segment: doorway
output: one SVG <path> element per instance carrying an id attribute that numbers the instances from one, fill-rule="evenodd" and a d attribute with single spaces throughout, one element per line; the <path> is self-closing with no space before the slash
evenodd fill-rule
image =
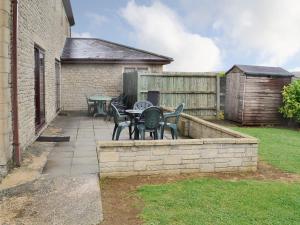
<path id="1" fill-rule="evenodd" d="M 55 68 L 56 84 L 56 111 L 58 112 L 60 110 L 61 106 L 61 72 L 60 63 L 56 58 L 55 63 Z"/>
<path id="2" fill-rule="evenodd" d="M 34 78 L 35 104 L 35 127 L 37 133 L 41 128 L 42 128 L 45 123 L 45 55 L 44 51 L 40 48 L 36 46 L 35 46 L 34 50 L 35 66 L 34 74 L 35 80 Z"/>

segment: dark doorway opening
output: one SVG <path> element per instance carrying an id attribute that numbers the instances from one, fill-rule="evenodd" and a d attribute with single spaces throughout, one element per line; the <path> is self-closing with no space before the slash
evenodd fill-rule
<path id="1" fill-rule="evenodd" d="M 56 111 L 58 112 L 60 110 L 61 106 L 61 70 L 60 63 L 56 58 L 55 63 L 55 68 L 56 84 Z"/>
<path id="2" fill-rule="evenodd" d="M 38 132 L 42 127 L 45 123 L 45 56 L 44 51 L 40 48 L 36 46 L 35 46 L 34 50 L 35 64 L 35 71 L 34 69 L 35 75 L 35 80 L 34 78 L 35 84 L 34 83 L 35 90 L 35 124 L 36 132 Z"/>

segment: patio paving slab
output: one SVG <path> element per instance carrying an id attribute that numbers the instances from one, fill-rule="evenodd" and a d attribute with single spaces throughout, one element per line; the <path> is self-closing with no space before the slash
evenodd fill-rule
<path id="1" fill-rule="evenodd" d="M 72 165 L 98 165 L 98 162 L 97 157 L 94 156 L 90 157 L 84 156 L 80 156 L 82 157 L 74 157 L 72 163 Z"/>

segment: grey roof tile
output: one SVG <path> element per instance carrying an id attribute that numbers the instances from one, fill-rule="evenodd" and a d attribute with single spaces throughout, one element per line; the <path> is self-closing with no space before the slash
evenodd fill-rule
<path id="1" fill-rule="evenodd" d="M 237 67 L 238 68 L 246 74 L 248 75 L 259 76 L 269 76 L 267 75 L 274 76 L 294 76 L 293 74 L 287 71 L 280 67 L 274 67 L 262 66 L 244 65 L 234 65 L 231 69 L 226 72 L 226 74 L 230 72 L 233 68 Z"/>
<path id="2" fill-rule="evenodd" d="M 61 58 L 63 62 L 64 61 L 105 61 L 103 62 L 112 61 L 133 61 L 154 62 L 164 64 L 170 63 L 174 59 L 164 56 L 160 55 L 150 52 L 111 42 L 105 40 L 90 38 L 67 38 L 66 41 Z"/>

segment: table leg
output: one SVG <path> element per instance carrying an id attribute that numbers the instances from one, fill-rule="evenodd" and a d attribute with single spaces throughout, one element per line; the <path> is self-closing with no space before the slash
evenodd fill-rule
<path id="1" fill-rule="evenodd" d="M 99 115 L 107 115 L 107 114 L 104 108 L 105 101 L 96 101 L 96 113 L 94 114 L 94 118 L 95 117 Z"/>
<path id="2" fill-rule="evenodd" d="M 134 138 L 135 140 L 139 140 L 139 131 L 136 124 L 134 126 Z"/>

